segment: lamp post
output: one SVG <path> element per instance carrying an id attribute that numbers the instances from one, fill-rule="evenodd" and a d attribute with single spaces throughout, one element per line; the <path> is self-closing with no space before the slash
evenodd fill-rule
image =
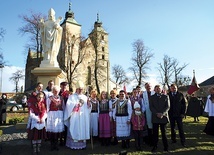
<path id="1" fill-rule="evenodd" d="M 2 64 L 0 64 L 0 71 L 1 69 L 0 73 L 1 71 L 0 82 L 0 92 L 2 92 L 2 76 L 4 65 Z"/>

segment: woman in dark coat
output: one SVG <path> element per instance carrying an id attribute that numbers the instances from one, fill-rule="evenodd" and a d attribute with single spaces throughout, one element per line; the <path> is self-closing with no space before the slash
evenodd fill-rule
<path id="1" fill-rule="evenodd" d="M 187 112 L 186 115 L 189 116 L 194 117 L 194 121 L 197 121 L 195 120 L 199 121 L 198 117 L 202 115 L 203 111 L 203 107 L 202 100 L 199 100 L 196 96 L 195 98 L 194 93 L 190 98 L 188 102 Z"/>
<path id="2" fill-rule="evenodd" d="M 1 123 L 6 124 L 6 108 L 7 98 L 7 94 L 3 93 L 1 97 L 0 104 L 0 124 L 3 124 Z"/>

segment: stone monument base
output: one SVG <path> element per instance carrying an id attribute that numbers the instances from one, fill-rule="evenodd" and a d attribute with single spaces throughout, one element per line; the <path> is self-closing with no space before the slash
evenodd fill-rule
<path id="1" fill-rule="evenodd" d="M 48 81 L 53 80 L 55 84 L 56 85 L 60 86 L 60 83 L 66 81 L 67 81 L 66 78 L 66 74 L 58 67 L 39 67 L 35 68 L 35 69 L 31 71 L 31 73 L 37 76 L 37 82 L 41 82 L 44 86 L 44 90 L 45 89 L 48 83 Z"/>
<path id="2" fill-rule="evenodd" d="M 59 67 L 57 60 L 55 61 L 46 60 L 42 60 L 40 66 L 40 68 L 44 68 L 49 67 L 47 68 L 52 67 Z"/>

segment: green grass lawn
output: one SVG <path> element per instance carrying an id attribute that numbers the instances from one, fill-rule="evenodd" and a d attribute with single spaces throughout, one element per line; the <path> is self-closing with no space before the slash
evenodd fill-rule
<path id="1" fill-rule="evenodd" d="M 9 124 L 9 120 L 12 119 L 16 118 L 20 118 L 24 119 L 24 117 L 28 117 L 28 112 L 18 111 L 20 112 L 7 112 L 6 123 Z"/>
<path id="2" fill-rule="evenodd" d="M 159 144 L 158 150 L 159 151 L 154 154 L 167 154 L 186 155 L 213 155 L 214 153 L 214 136 L 206 135 L 203 131 L 207 122 L 208 118 L 206 117 L 199 117 L 199 121 L 195 122 L 192 120 L 195 120 L 191 117 L 187 116 L 186 120 L 185 118 L 184 121 L 184 129 L 186 137 L 186 143 L 187 147 L 183 147 L 181 146 L 179 136 L 177 131 L 177 143 L 173 144 L 171 143 L 170 136 L 170 127 L 168 123 L 167 130 L 167 135 L 169 144 L 169 148 L 170 152 L 169 153 L 165 153 L 161 150 L 163 150 L 163 145 L 160 136 L 158 146 Z M 153 154 L 149 151 L 146 151 L 142 152 L 133 152 L 127 153 L 131 155 L 148 154 Z"/>

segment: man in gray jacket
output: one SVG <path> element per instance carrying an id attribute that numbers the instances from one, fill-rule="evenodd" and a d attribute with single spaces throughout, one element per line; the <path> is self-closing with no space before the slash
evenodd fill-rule
<path id="1" fill-rule="evenodd" d="M 158 146 L 157 147 L 158 142 L 159 130 L 159 126 L 161 130 L 163 144 L 164 148 L 164 151 L 168 152 L 168 141 L 166 135 L 166 124 L 169 122 L 168 113 L 170 106 L 169 98 L 168 96 L 161 93 L 162 90 L 161 89 L 160 85 L 156 85 L 154 89 L 155 90 L 155 94 L 151 96 L 150 101 L 150 109 L 152 113 L 153 132 L 154 141 L 154 145 L 152 151 L 153 152 L 155 152 L 156 151 Z"/>

